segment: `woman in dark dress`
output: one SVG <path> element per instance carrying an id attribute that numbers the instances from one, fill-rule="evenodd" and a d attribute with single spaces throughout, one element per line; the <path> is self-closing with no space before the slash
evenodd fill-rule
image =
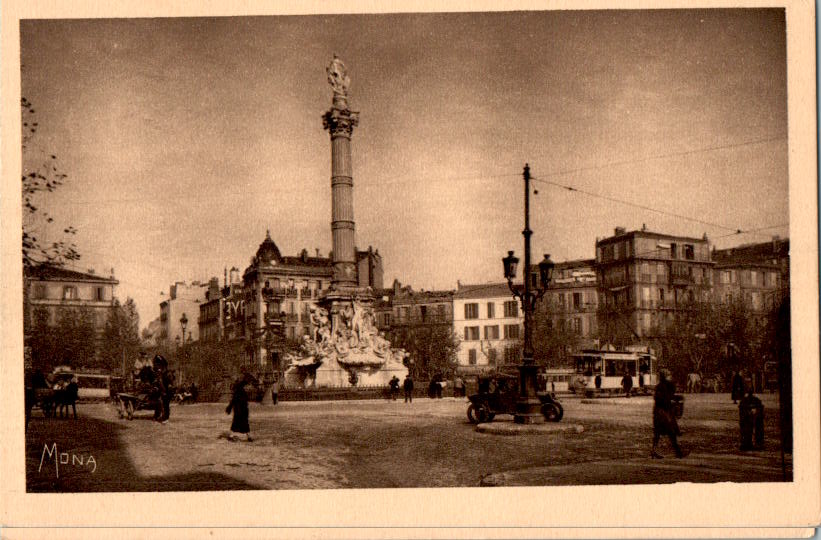
<path id="1" fill-rule="evenodd" d="M 246 374 L 235 383 L 231 401 L 226 409 L 226 414 L 230 414 L 233 409 L 233 420 L 231 426 L 231 434 L 229 438 L 233 440 L 237 439 L 237 434 L 245 434 L 248 442 L 253 440 L 250 434 L 249 417 L 249 396 L 246 387 L 253 380 Z"/>

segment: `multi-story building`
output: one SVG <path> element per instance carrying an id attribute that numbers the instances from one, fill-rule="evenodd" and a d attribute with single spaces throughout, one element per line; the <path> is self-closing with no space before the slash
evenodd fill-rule
<path id="1" fill-rule="evenodd" d="M 35 324 L 37 319 L 44 320 L 49 327 L 56 327 L 59 323 L 62 315 L 71 310 L 81 309 L 90 311 L 90 319 L 99 345 L 108 317 L 114 305 L 114 291 L 119 282 L 114 278 L 113 268 L 109 277 L 97 275 L 92 269 L 84 273 L 50 265 L 43 264 L 37 266 L 24 268 L 24 342 L 28 342 L 29 335 Z M 85 359 L 72 359 L 79 362 Z"/>
<path id="2" fill-rule="evenodd" d="M 331 257 L 310 256 L 305 248 L 298 256 L 283 256 L 268 232 L 241 278 L 237 269 L 232 267 L 229 279 L 226 271 L 225 286 L 220 290 L 214 277 L 210 282 L 205 300 L 200 307 L 200 327 L 205 340 L 245 339 L 249 341 L 249 361 L 264 365 L 268 362 L 275 364 L 283 339 L 294 342 L 310 331 L 310 309 L 331 285 L 333 270 Z M 366 251 L 357 251 L 357 281 L 360 286 L 382 289 L 382 259 L 378 252 L 369 247 Z M 271 344 L 272 339 L 277 342 L 276 349 Z M 272 349 L 267 351 L 266 344 Z"/>
<path id="3" fill-rule="evenodd" d="M 377 328 L 387 334 L 397 329 L 424 326 L 444 326 L 451 327 L 453 320 L 453 291 L 415 291 L 409 286 L 403 286 L 398 281 L 394 281 L 394 288 L 381 291 L 375 305 L 375 312 Z"/>
<path id="4" fill-rule="evenodd" d="M 190 285 L 184 282 L 176 282 L 169 287 L 169 298 L 160 303 L 160 316 L 161 330 L 156 340 L 158 344 L 163 344 L 167 346 L 180 344 L 195 341 L 199 338 L 199 322 L 200 306 L 205 300 L 205 294 L 209 285 L 198 281 L 193 281 Z"/>
<path id="5" fill-rule="evenodd" d="M 728 304 L 735 298 L 740 298 L 746 306 L 756 313 L 764 313 L 776 306 L 787 288 L 782 284 L 782 275 L 780 265 L 763 262 L 748 262 L 734 261 L 728 258 L 716 264 L 714 271 L 714 286 L 713 297 L 715 302 Z"/>
<path id="6" fill-rule="evenodd" d="M 554 268 L 553 275 L 546 294 L 537 304 L 537 309 L 550 320 L 551 326 L 561 332 L 572 333 L 575 338 L 577 348 L 595 348 L 597 333 L 598 286 L 594 258 L 557 263 Z"/>
<path id="7" fill-rule="evenodd" d="M 456 335 L 461 341 L 457 357 L 460 372 L 469 372 L 484 367 L 492 367 L 508 363 L 516 363 L 520 362 L 521 340 L 523 336 L 523 313 L 520 301 L 512 295 L 507 283 L 499 283 L 479 285 L 462 285 L 460 282 L 453 296 L 453 328 Z"/>
<path id="8" fill-rule="evenodd" d="M 627 341 L 653 336 L 671 320 L 675 312 L 697 301 L 710 301 L 712 292 L 713 264 L 708 237 L 695 238 L 655 233 L 645 229 L 628 232 L 622 228 L 616 228 L 613 236 L 596 241 L 596 270 L 599 288 L 598 324 L 600 331 L 608 340 Z"/>
<path id="9" fill-rule="evenodd" d="M 733 295 L 739 295 L 749 307 L 758 312 L 765 311 L 773 307 L 789 290 L 789 240 L 774 236 L 771 242 L 749 244 L 722 250 L 713 250 L 712 257 L 715 264 L 715 300 L 726 303 Z"/>

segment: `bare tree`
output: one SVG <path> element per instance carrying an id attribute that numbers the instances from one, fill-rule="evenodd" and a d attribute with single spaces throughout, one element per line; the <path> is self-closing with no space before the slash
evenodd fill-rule
<path id="1" fill-rule="evenodd" d="M 22 116 L 22 160 L 23 170 L 21 187 L 22 191 L 23 212 L 22 251 L 24 268 L 41 263 L 61 265 L 68 261 L 80 260 L 80 256 L 75 244 L 69 239 L 78 232 L 71 226 L 64 226 L 61 232 L 55 233 L 54 218 L 43 208 L 42 197 L 63 185 L 67 175 L 58 169 L 56 155 L 47 153 L 36 145 L 34 140 L 39 128 L 34 107 L 24 96 L 21 100 Z"/>

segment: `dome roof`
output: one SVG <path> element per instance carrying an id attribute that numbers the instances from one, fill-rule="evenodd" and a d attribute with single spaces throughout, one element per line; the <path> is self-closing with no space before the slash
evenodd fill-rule
<path id="1" fill-rule="evenodd" d="M 280 251 L 270 236 L 270 232 L 266 230 L 266 237 L 259 247 L 256 254 L 256 259 L 260 261 L 269 262 L 273 260 L 280 261 L 281 257 Z"/>

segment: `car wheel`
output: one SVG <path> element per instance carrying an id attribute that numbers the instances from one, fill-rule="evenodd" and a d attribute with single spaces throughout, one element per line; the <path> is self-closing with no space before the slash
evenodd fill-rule
<path id="1" fill-rule="evenodd" d="M 474 424 L 478 424 L 487 421 L 488 413 L 484 406 L 481 405 L 471 404 L 468 409 L 467 414 L 469 421 Z"/>
<path id="2" fill-rule="evenodd" d="M 543 415 L 547 421 L 556 422 L 560 421 L 563 415 L 563 409 L 560 404 L 554 403 L 547 403 L 542 405 L 541 411 Z"/>

